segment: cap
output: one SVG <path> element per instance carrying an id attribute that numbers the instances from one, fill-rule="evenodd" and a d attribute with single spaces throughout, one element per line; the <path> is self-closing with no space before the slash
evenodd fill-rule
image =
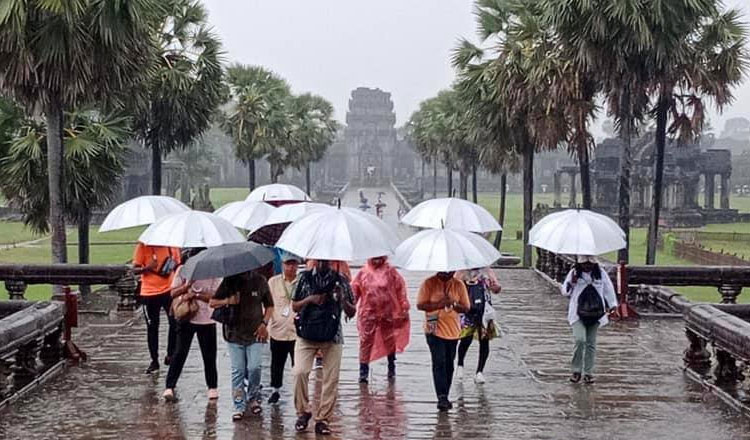
<path id="1" fill-rule="evenodd" d="M 294 254 L 288 252 L 284 252 L 281 257 L 281 261 L 284 263 L 292 261 L 297 261 L 295 262 L 301 263 L 302 262 L 302 258 Z"/>

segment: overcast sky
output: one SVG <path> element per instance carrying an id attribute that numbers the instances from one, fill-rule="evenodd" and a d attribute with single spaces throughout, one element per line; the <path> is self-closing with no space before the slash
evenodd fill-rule
<path id="1" fill-rule="evenodd" d="M 421 101 L 450 86 L 455 74 L 449 63 L 450 52 L 460 37 L 475 37 L 475 25 L 471 0 L 203 0 L 210 12 L 210 20 L 223 41 L 228 61 L 266 66 L 287 79 L 295 92 L 310 92 L 324 96 L 335 105 L 337 119 L 344 120 L 350 91 L 359 86 L 376 87 L 391 92 L 399 124 L 405 122 Z M 737 101 L 720 116 L 713 113 L 712 124 L 719 133 L 725 119 L 734 116 L 750 116 L 750 80 L 736 91 Z M 726 4 L 742 8 L 748 22 L 749 0 L 727 0 Z"/>

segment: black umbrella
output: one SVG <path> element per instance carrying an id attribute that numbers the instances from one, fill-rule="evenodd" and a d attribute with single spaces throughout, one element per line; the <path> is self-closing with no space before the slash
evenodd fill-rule
<path id="1" fill-rule="evenodd" d="M 186 280 L 197 280 L 232 276 L 264 266 L 273 260 L 275 255 L 271 249 L 252 242 L 245 242 L 241 243 L 233 243 L 209 248 L 189 259 L 182 269 L 181 274 Z"/>

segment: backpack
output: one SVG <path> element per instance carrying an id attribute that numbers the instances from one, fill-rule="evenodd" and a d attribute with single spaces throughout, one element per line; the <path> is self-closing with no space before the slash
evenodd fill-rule
<path id="1" fill-rule="evenodd" d="M 309 304 L 295 316 L 295 327 L 297 335 L 302 338 L 315 342 L 330 342 L 334 341 L 338 332 L 340 327 L 342 307 L 339 301 L 333 299 L 333 292 L 330 292 L 326 301 L 322 305 Z M 340 289 L 340 285 L 337 280 L 333 286 L 333 290 Z"/>
<path id="2" fill-rule="evenodd" d="M 605 312 L 604 302 L 596 289 L 592 284 L 588 284 L 579 295 L 577 311 L 579 318 L 583 324 L 587 326 L 595 324 L 604 316 Z"/>

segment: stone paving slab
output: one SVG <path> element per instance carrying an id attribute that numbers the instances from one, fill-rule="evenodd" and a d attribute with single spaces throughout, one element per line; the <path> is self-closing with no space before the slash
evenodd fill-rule
<path id="1" fill-rule="evenodd" d="M 412 344 L 398 359 L 398 379 L 391 385 L 385 379 L 385 360 L 373 364 L 370 386 L 358 385 L 358 345 L 355 322 L 345 324 L 345 340 L 339 400 L 333 427 L 337 439 L 555 439 L 571 438 L 608 439 L 673 438 L 678 439 L 750 439 L 750 421 L 733 411 L 686 378 L 681 371 L 681 355 L 687 343 L 680 320 L 646 320 L 613 324 L 600 332 L 598 382 L 593 386 L 572 385 L 567 382 L 572 339 L 565 316 L 566 300 L 531 270 L 507 269 L 497 271 L 505 291 L 495 300 L 503 337 L 492 342 L 490 358 L 485 372 L 488 383 L 478 386 L 468 377 L 454 385 L 452 393 L 456 408 L 446 415 L 436 412 L 428 350 L 421 330 L 422 314 L 412 308 Z M 195 341 L 178 386 L 179 402 L 169 405 L 160 399 L 167 369 L 152 377 L 142 373 L 148 361 L 142 318 L 123 326 L 124 316 L 88 330 L 78 341 L 91 358 L 83 367 L 70 367 L 66 373 L 29 395 L 0 415 L 0 438 L 17 439 L 69 438 L 74 439 L 182 439 L 254 439 L 315 438 L 313 433 L 294 434 L 294 410 L 288 386 L 277 408 L 264 404 L 264 414 L 235 424 L 231 420 L 229 361 L 223 341 L 219 341 L 220 400 L 215 404 L 207 402 L 200 355 Z M 413 305 L 419 283 L 427 274 L 405 273 Z M 476 364 L 477 347 L 473 345 L 466 359 L 467 372 Z M 269 378 L 267 350 L 262 381 L 267 384 Z M 289 370 L 284 383 L 292 383 Z"/>

